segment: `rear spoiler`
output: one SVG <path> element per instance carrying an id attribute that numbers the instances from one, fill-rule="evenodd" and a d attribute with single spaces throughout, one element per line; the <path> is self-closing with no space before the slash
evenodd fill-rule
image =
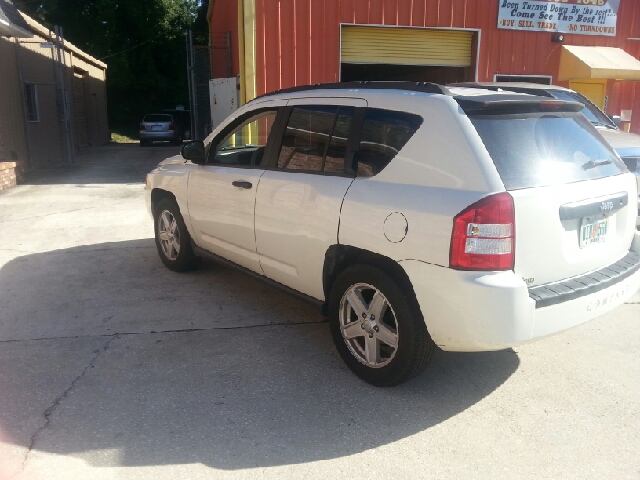
<path id="1" fill-rule="evenodd" d="M 584 108 L 584 104 L 577 102 L 560 100 L 543 96 L 496 94 L 486 94 L 488 95 L 468 96 L 454 96 L 454 98 L 467 115 L 515 114 L 530 113 L 578 112 Z"/>

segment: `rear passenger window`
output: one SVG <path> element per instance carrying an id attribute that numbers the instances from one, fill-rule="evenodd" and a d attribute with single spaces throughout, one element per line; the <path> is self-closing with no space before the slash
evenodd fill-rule
<path id="1" fill-rule="evenodd" d="M 309 107 L 294 107 L 289 118 L 277 164 L 279 169 L 306 171 L 311 172 L 344 173 L 347 141 L 353 115 L 353 107 L 311 106 Z"/>
<path id="2" fill-rule="evenodd" d="M 379 109 L 367 108 L 363 125 L 360 145 L 355 157 L 357 162 L 356 170 L 358 177 L 371 177 L 382 171 L 404 146 L 415 133 L 424 120 L 418 115 L 402 112 L 398 112 Z"/>

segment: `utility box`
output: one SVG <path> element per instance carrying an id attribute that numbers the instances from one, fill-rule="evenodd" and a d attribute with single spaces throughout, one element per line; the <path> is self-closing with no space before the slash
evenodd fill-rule
<path id="1" fill-rule="evenodd" d="M 232 113 L 238 109 L 239 103 L 239 91 L 237 87 L 237 77 L 219 78 L 210 80 L 211 125 L 211 128 L 214 129 L 225 119 Z"/>

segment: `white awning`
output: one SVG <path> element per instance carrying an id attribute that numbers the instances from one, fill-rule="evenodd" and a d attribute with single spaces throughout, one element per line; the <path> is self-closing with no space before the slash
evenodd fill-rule
<path id="1" fill-rule="evenodd" d="M 561 53 L 559 73 L 558 80 L 563 81 L 578 79 L 608 79 L 631 80 L 640 80 L 640 61 L 620 48 L 606 47 L 563 45 Z"/>

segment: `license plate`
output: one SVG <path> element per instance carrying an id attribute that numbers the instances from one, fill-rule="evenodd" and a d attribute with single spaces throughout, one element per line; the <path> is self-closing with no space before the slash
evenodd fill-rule
<path id="1" fill-rule="evenodd" d="M 606 240 L 609 218 L 602 216 L 594 216 L 590 217 L 583 217 L 580 230 L 580 248 L 584 248 L 592 244 L 605 242 Z"/>
<path id="2" fill-rule="evenodd" d="M 152 126 L 152 130 L 157 131 L 161 130 L 162 127 L 160 126 Z"/>

